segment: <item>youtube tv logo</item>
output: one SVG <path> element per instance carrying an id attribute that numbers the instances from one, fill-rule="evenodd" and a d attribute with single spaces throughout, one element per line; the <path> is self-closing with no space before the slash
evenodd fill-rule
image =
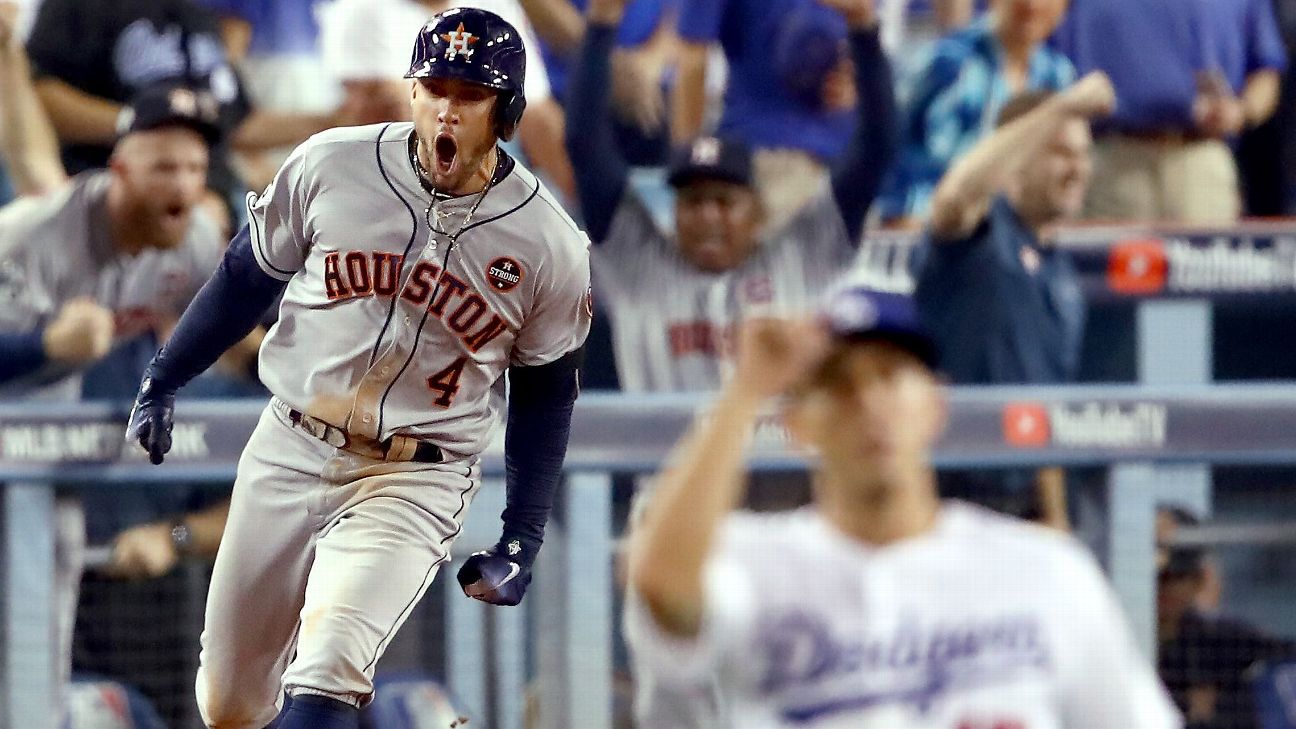
<path id="1" fill-rule="evenodd" d="M 1107 278 L 1109 288 L 1117 294 L 1136 295 L 1156 294 L 1166 288 L 1169 266 L 1164 243 L 1161 239 L 1132 239 L 1119 241 L 1111 248 L 1108 261 Z"/>
<path id="2" fill-rule="evenodd" d="M 1002 415 L 1002 424 L 1004 441 L 1011 446 L 1022 448 L 1038 448 L 1048 446 L 1051 437 L 1049 415 L 1047 410 L 1043 404 L 1031 402 L 1010 403 L 1005 406 Z"/>

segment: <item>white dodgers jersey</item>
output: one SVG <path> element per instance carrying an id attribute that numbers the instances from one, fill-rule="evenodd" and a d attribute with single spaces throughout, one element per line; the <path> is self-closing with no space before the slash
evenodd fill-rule
<path id="1" fill-rule="evenodd" d="M 726 522 L 707 568 L 703 627 L 697 638 L 685 640 L 660 631 L 641 602 L 632 598 L 625 618 L 640 687 L 637 708 L 642 729 L 770 729 L 792 727 L 810 729 L 1173 729 L 1182 723 L 1146 657 L 1137 650 L 1114 595 L 1091 556 L 1072 538 L 958 502 L 946 503 L 932 532 L 887 546 L 870 547 L 839 532 L 811 507 L 778 514 L 736 514 Z"/>
<path id="2" fill-rule="evenodd" d="M 531 172 L 501 152 L 499 166 L 487 194 L 442 199 L 434 208 L 414 166 L 412 123 L 334 129 L 313 137 L 292 153 L 264 195 L 248 197 L 253 250 L 263 271 L 288 283 L 277 320 L 260 352 L 260 372 L 267 387 L 288 405 L 355 434 L 380 439 L 397 433 L 432 441 L 453 455 L 470 456 L 482 451 L 499 416 L 506 367 L 546 364 L 583 345 L 590 323 L 588 240 Z"/>

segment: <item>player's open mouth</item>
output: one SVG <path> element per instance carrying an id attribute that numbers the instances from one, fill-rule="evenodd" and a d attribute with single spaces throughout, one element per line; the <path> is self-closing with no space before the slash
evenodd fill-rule
<path id="1" fill-rule="evenodd" d="M 177 220 L 183 217 L 185 213 L 185 207 L 182 205 L 171 205 L 166 208 L 166 216 L 174 220 Z"/>
<path id="2" fill-rule="evenodd" d="M 457 152 L 457 144 L 452 136 L 445 134 L 438 134 L 434 141 L 434 173 L 448 174 L 454 166 Z"/>

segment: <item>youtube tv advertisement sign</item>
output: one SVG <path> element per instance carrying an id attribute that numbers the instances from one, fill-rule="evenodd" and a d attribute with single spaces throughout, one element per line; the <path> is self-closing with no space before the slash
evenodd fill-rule
<path id="1" fill-rule="evenodd" d="M 1253 223 L 1226 230 L 1192 229 L 1125 230 L 1106 228 L 1068 230 L 1059 237 L 1059 245 L 1071 252 L 1089 299 L 1168 297 L 1243 298 L 1296 296 L 1296 223 Z"/>
<path id="2" fill-rule="evenodd" d="M 1234 228 L 1101 226 L 1068 228 L 1057 233 L 1056 244 L 1070 254 L 1079 274 L 1086 299 L 1096 302 L 1157 298 L 1206 298 L 1224 300 L 1247 300 L 1265 305 L 1296 305 L 1296 221 L 1245 222 Z M 912 233 L 879 232 L 868 235 L 848 277 L 854 282 L 882 290 L 912 293 L 915 268 L 922 256 L 921 237 Z"/>

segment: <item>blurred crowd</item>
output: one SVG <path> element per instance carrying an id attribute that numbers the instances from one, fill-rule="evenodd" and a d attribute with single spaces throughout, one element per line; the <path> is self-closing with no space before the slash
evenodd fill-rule
<path id="1" fill-rule="evenodd" d="M 245 219 L 244 196 L 265 187 L 290 148 L 328 127 L 408 120 L 410 83 L 403 78 L 416 32 L 432 13 L 464 3 L 492 10 L 519 28 L 527 45 L 526 112 L 510 149 L 546 180 L 591 237 L 597 323 L 587 349 L 586 386 L 645 392 L 712 391 L 727 373 L 735 323 L 757 312 L 804 310 L 851 268 L 861 245 L 875 229 L 907 229 L 922 239 L 914 298 L 945 353 L 942 369 L 957 384 L 1061 384 L 1078 378 L 1088 312 L 1067 255 L 1051 244 L 1059 226 L 1080 220 L 1229 224 L 1245 216 L 1296 215 L 1296 85 L 1287 60 L 1296 37 L 1296 2 L 1285 0 L 292 0 L 0 0 L 0 283 L 0 390 L 5 397 L 130 400 L 144 366 Z M 110 545 L 110 556 L 85 579 L 148 579 L 165 575 L 184 557 L 211 555 L 219 541 L 226 505 L 222 492 L 196 488 L 66 496 L 67 597 L 74 602 L 85 543 Z M 1189 645 L 1244 632 L 1189 606 L 1209 571 L 1199 555 L 1177 552 L 1164 558 L 1162 585 L 1176 614 L 1163 620 L 1161 668 L 1193 727 L 1254 727 L 1251 714 L 1230 704 L 1250 660 L 1202 669 Z M 1065 472 L 1050 467 L 1030 472 L 944 474 L 943 491 L 1066 529 L 1070 522 Z M 255 333 L 185 393 L 192 397 L 258 396 Z M 1282 644 L 1245 632 L 1252 659 L 1276 656 Z"/>

